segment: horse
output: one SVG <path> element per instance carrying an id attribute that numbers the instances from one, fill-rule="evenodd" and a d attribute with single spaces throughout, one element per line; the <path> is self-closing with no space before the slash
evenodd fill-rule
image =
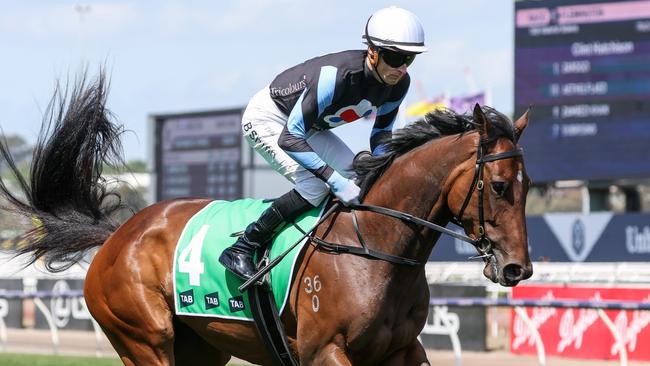
<path id="1" fill-rule="evenodd" d="M 49 271 L 61 271 L 80 261 L 90 260 L 84 287 L 85 303 L 125 365 L 225 365 L 232 356 L 257 364 L 268 365 L 272 362 L 252 323 L 233 320 L 175 315 L 172 275 L 173 250 L 187 220 L 212 201 L 206 198 L 181 198 L 155 203 L 135 213 L 120 226 L 113 217 L 124 205 L 107 187 L 109 182 L 101 175 L 104 164 L 122 165 L 120 135 L 124 131 L 106 106 L 107 82 L 103 71 L 96 78 L 80 77 L 68 92 L 55 91 L 35 148 L 29 182 L 18 171 L 6 144 L 1 144 L 0 153 L 15 176 L 23 194 L 12 193 L 3 181 L 0 190 L 12 211 L 29 218 L 38 225 L 24 234 L 29 245 L 20 249 L 17 255 L 28 255 L 32 263 L 40 259 Z M 441 233 L 429 227 L 372 211 L 341 206 L 315 228 L 290 285 L 289 304 L 281 315 L 291 351 L 301 365 L 430 365 L 418 336 L 426 321 L 430 294 L 423 267 Z M 441 226 L 455 220 L 469 237 L 477 240 L 477 250 L 485 264 L 483 275 L 490 280 L 504 286 L 514 286 L 533 275 L 528 250 L 525 214 L 526 197 L 530 182 L 524 166 L 523 153 L 517 143 L 528 122 L 528 112 L 514 122 L 494 109 L 476 105 L 471 114 L 461 115 L 448 110 L 434 112 L 394 133 L 385 155 L 367 158 L 355 164 L 363 194 L 362 203 L 392 209 Z M 320 241 L 359 247 L 363 243 L 376 252 L 417 262 L 414 266 L 345 253 L 333 253 L 318 246 Z M 318 290 L 319 308 L 313 307 L 313 292 Z M 211 253 L 215 263 L 220 253 Z"/>

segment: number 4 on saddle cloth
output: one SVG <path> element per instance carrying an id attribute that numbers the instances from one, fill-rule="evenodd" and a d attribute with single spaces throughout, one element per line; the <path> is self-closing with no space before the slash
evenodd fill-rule
<path id="1" fill-rule="evenodd" d="M 181 315 L 225 318 L 252 321 L 253 318 L 248 296 L 244 296 L 238 289 L 243 281 L 224 268 L 216 259 L 222 251 L 236 240 L 231 233 L 243 231 L 249 223 L 257 219 L 263 211 L 271 205 L 270 201 L 248 199 L 230 202 L 226 201 L 213 201 L 193 216 L 186 225 L 178 241 L 174 257 L 174 277 L 175 313 Z M 274 299 L 279 313 L 283 310 L 286 303 L 295 266 L 306 239 L 270 270 L 269 276 Z M 306 213 L 296 220 L 295 225 L 288 224 L 274 237 L 270 252 L 270 260 L 274 259 L 303 236 L 304 232 L 312 228 L 322 213 L 322 207 L 317 207 Z"/>

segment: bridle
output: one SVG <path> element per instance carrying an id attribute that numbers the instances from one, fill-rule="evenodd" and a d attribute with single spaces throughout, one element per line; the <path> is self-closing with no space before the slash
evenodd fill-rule
<path id="1" fill-rule="evenodd" d="M 462 219 L 464 212 L 468 205 L 475 190 L 478 190 L 478 213 L 479 225 L 478 230 L 479 238 L 470 242 L 478 251 L 480 255 L 471 257 L 471 259 L 480 258 L 486 258 L 492 255 L 492 242 L 488 237 L 485 229 L 484 208 L 483 200 L 484 191 L 483 168 L 485 163 L 517 157 L 523 155 L 523 148 L 517 148 L 503 152 L 484 156 L 484 149 L 490 142 L 481 140 L 477 148 L 477 156 L 472 183 L 459 212 L 457 216 L 453 217 L 451 221 L 462 227 Z"/>

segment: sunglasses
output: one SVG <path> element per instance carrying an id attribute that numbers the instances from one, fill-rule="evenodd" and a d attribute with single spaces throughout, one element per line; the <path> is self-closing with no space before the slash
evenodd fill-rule
<path id="1" fill-rule="evenodd" d="M 410 66 L 414 60 L 416 55 L 414 54 L 406 54 L 384 49 L 381 49 L 379 52 L 380 56 L 384 61 L 387 65 L 393 68 L 397 68 L 403 65 Z"/>

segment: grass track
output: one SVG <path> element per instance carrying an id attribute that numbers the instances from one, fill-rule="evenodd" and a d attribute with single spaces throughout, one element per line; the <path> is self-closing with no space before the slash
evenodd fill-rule
<path id="1" fill-rule="evenodd" d="M 32 355 L 8 353 L 0 353 L 0 365 L 5 366 L 85 366 L 89 365 L 98 366 L 119 366 L 123 365 L 118 358 L 98 358 L 76 357 L 63 356 L 45 355 Z"/>

